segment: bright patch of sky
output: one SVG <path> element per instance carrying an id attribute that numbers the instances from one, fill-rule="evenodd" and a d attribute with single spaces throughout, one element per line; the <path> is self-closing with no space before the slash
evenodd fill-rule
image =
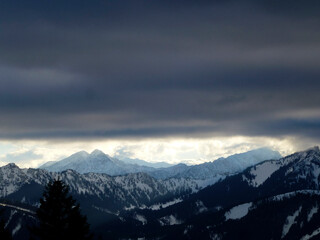
<path id="1" fill-rule="evenodd" d="M 152 162 L 159 162 L 178 163 L 183 162 L 187 164 L 198 164 L 238 153 L 244 152 L 261 147 L 269 147 L 280 152 L 283 156 L 312 146 L 305 140 L 298 141 L 294 138 L 287 138 L 279 139 L 263 137 L 251 137 L 238 136 L 234 137 L 226 137 L 202 139 L 181 139 L 165 138 L 161 139 L 127 140 L 81 141 L 6 141 L 0 141 L 0 165 L 5 165 L 10 162 L 14 162 L 21 167 L 37 167 L 45 162 L 60 160 L 76 152 L 84 150 L 90 152 L 96 149 L 101 150 L 107 154 L 119 158 L 136 158 Z"/>

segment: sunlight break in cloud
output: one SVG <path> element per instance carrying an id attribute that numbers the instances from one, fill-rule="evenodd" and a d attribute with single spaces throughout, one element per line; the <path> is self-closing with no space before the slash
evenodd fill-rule
<path id="1" fill-rule="evenodd" d="M 15 141 L 11 142 L 5 141 L 0 142 L 0 164 L 4 165 L 10 162 L 14 162 L 21 167 L 36 167 L 48 161 L 55 161 L 60 160 L 76 152 L 84 150 L 90 152 L 95 149 L 99 149 L 111 156 L 119 158 L 137 158 L 152 162 L 157 162 L 164 161 L 170 163 L 176 163 L 183 162 L 189 164 L 198 164 L 209 161 L 212 161 L 220 157 L 225 157 L 230 155 L 247 151 L 261 147 L 269 147 L 280 152 L 283 156 L 306 148 L 312 143 L 307 140 L 302 140 L 298 142 L 296 138 L 290 137 L 280 139 L 264 137 L 251 137 L 237 136 L 235 137 L 222 137 L 202 139 L 175 139 L 171 138 L 165 139 L 131 140 L 78 141 L 70 142 L 48 141 Z"/>

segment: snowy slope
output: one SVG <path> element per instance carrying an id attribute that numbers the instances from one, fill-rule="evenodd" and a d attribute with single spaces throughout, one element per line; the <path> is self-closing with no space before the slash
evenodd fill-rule
<path id="1" fill-rule="evenodd" d="M 240 219 L 246 216 L 249 211 L 249 208 L 252 207 L 252 203 L 250 202 L 251 203 L 247 203 L 236 206 L 231 209 L 226 213 L 225 214 L 226 220 L 233 219 L 231 220 Z"/>
<path id="2" fill-rule="evenodd" d="M 243 179 L 247 181 L 251 187 L 252 186 L 257 187 L 264 183 L 273 173 L 280 169 L 283 165 L 283 163 L 279 161 L 266 161 L 266 162 L 259 164 L 252 168 L 251 167 L 250 174 L 253 177 L 249 179 L 248 179 L 244 176 L 243 175 Z"/>
<path id="3" fill-rule="evenodd" d="M 307 150 L 290 155 L 279 160 L 268 161 L 258 164 L 250 169 L 242 176 L 244 181 L 247 181 L 250 186 L 257 187 L 261 185 L 274 174 L 282 170 L 281 175 L 282 179 L 288 184 L 288 183 L 292 182 L 292 184 L 300 182 L 306 184 L 310 189 L 319 188 L 320 164 L 320 152 L 319 147 L 315 147 Z"/>
<path id="4" fill-rule="evenodd" d="M 242 171 L 248 167 L 255 165 L 261 162 L 266 160 L 277 159 L 282 158 L 279 152 L 266 148 L 258 149 L 239 154 L 232 155 L 226 158 L 221 158 L 216 160 L 212 162 L 205 163 L 198 165 L 192 166 L 177 175 L 177 176 L 182 177 L 189 177 L 197 179 L 203 179 L 213 177 L 219 174 L 233 174 Z"/>

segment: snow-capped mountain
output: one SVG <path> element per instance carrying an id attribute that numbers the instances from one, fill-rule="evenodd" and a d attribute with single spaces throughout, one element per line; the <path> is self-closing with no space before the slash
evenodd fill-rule
<path id="1" fill-rule="evenodd" d="M 207 179 L 216 177 L 220 175 L 220 176 L 233 174 L 242 171 L 248 167 L 252 166 L 266 160 L 277 159 L 281 158 L 280 153 L 272 150 L 268 148 L 260 148 L 243 153 L 232 155 L 226 158 L 220 158 L 211 162 L 207 162 L 199 165 L 188 166 L 184 164 L 180 164 L 176 166 L 170 168 L 158 170 L 149 174 L 157 178 L 164 179 L 170 177 L 180 177 L 198 179 Z"/>
<path id="2" fill-rule="evenodd" d="M 65 170 L 71 169 L 76 171 L 80 173 L 86 173 L 90 172 L 99 173 L 105 173 L 112 176 L 125 174 L 129 173 L 144 172 L 150 172 L 156 169 L 150 167 L 133 164 L 127 164 L 115 158 L 109 156 L 99 150 L 95 150 L 90 154 L 84 151 L 77 152 L 69 157 L 57 162 L 51 163 L 53 162 L 47 163 L 39 167 L 39 168 L 47 170 L 53 172 L 61 172 Z"/>
<path id="3" fill-rule="evenodd" d="M 95 150 L 90 154 L 84 151 L 76 153 L 67 158 L 57 162 L 49 162 L 39 167 L 53 172 L 60 172 L 69 169 L 75 170 L 80 173 L 86 173 L 90 172 L 99 173 L 105 173 L 113 176 L 131 173 L 144 172 L 158 179 L 179 178 L 188 178 L 205 180 L 206 179 L 219 179 L 223 178 L 227 175 L 233 174 L 239 172 L 264 160 L 278 159 L 282 156 L 278 152 L 265 148 L 258 149 L 243 153 L 233 155 L 226 158 L 220 158 L 214 161 L 192 166 L 188 166 L 182 163 L 173 166 L 162 168 L 158 168 L 145 166 L 140 162 L 143 160 L 139 160 L 140 164 L 136 164 L 138 160 L 130 161 L 134 164 L 124 162 L 115 158 L 109 156 L 99 150 Z M 124 161 L 129 161 L 128 159 Z"/>

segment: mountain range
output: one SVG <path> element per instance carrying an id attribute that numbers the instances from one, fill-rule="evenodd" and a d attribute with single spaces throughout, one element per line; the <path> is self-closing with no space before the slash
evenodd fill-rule
<path id="1" fill-rule="evenodd" d="M 65 170 L 61 172 L 52 172 L 42 169 L 21 169 L 12 164 L 0 168 L 0 194 L 2 198 L 0 205 L 4 209 L 7 220 L 7 226 L 14 234 L 14 240 L 24 239 L 27 230 L 24 226 L 28 223 L 32 224 L 35 220 L 33 213 L 39 204 L 39 199 L 44 186 L 49 180 L 59 177 L 70 186 L 71 193 L 79 202 L 90 223 L 95 234 L 103 239 L 230 239 L 320 239 L 320 214 L 319 210 L 320 194 L 320 151 L 317 146 L 279 159 L 268 159 L 254 163 L 243 170 L 231 169 L 219 180 L 210 184 L 204 179 L 192 177 L 188 178 L 180 174 L 174 178 L 158 179 L 151 176 L 147 173 L 131 173 L 119 176 L 110 176 L 104 173 L 79 173 L 73 170 Z M 218 161 L 232 161 L 227 158 Z"/>
<path id="2" fill-rule="evenodd" d="M 141 172 L 147 173 L 152 176 L 158 179 L 166 179 L 172 177 L 180 177 L 196 179 L 202 179 L 215 178 L 219 175 L 232 174 L 244 170 L 246 167 L 251 166 L 265 160 L 274 159 L 278 159 L 282 156 L 277 152 L 267 148 L 260 148 L 247 152 L 233 155 L 226 158 L 221 158 L 214 161 L 192 166 L 188 166 L 182 163 L 177 165 L 159 168 L 151 167 L 155 165 L 154 163 L 148 165 L 144 160 L 131 160 L 122 161 L 116 158 L 111 157 L 99 150 L 95 150 L 90 154 L 84 151 L 78 152 L 60 161 L 47 163 L 39 167 L 39 168 L 54 172 L 59 172 L 70 169 L 74 170 L 80 173 L 86 173 L 90 172 L 99 173 L 105 173 L 112 176 Z M 139 165 L 134 163 L 138 161 Z"/>

